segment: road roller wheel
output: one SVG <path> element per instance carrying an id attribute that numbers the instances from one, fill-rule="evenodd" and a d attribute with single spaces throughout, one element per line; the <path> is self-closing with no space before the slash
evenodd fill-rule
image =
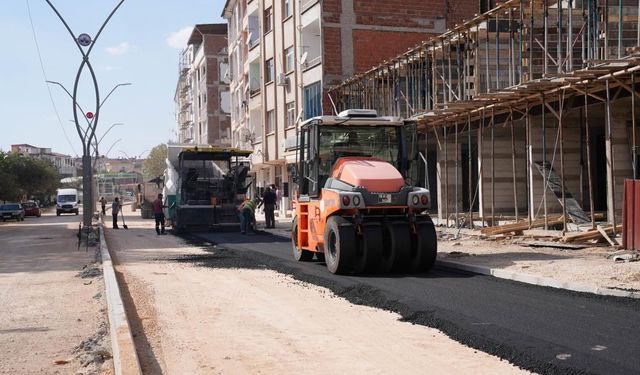
<path id="1" fill-rule="evenodd" d="M 437 235 L 433 224 L 430 220 L 425 222 L 416 223 L 416 228 L 417 232 L 415 236 L 415 245 L 418 252 L 417 263 L 412 263 L 412 267 L 416 266 L 415 270 L 422 272 L 429 271 L 434 265 L 437 255 Z"/>
<path id="2" fill-rule="evenodd" d="M 310 261 L 313 257 L 313 252 L 306 250 L 301 249 L 298 245 L 298 222 L 297 217 L 294 217 L 292 224 L 292 251 L 295 261 Z"/>
<path id="3" fill-rule="evenodd" d="M 387 224 L 382 225 L 381 232 L 383 241 L 382 242 L 382 250 L 380 258 L 378 264 L 378 270 L 384 273 L 388 273 L 392 271 L 395 259 L 395 249 L 392 242 L 392 233 L 391 233 L 393 229 L 390 223 L 385 223 Z"/>
<path id="4" fill-rule="evenodd" d="M 383 252 L 383 241 L 382 226 L 378 223 L 368 223 L 363 225 L 362 230 L 362 236 L 359 238 L 354 267 L 355 273 L 376 272 Z"/>
<path id="5" fill-rule="evenodd" d="M 411 246 L 411 231 L 408 222 L 395 222 L 391 223 L 391 232 L 392 236 L 391 240 L 394 248 L 395 256 L 393 267 L 393 271 L 398 272 L 404 272 L 408 271 L 409 265 Z"/>
<path id="6" fill-rule="evenodd" d="M 356 239 L 355 227 L 348 221 L 342 217 L 338 216 L 333 216 L 328 219 L 325 229 L 324 236 L 324 252 L 326 265 L 330 272 L 336 274 L 344 274 L 352 271 L 353 267 L 357 244 Z"/>

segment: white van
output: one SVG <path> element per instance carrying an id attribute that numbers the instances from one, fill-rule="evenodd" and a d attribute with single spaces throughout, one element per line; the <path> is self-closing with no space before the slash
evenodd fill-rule
<path id="1" fill-rule="evenodd" d="M 56 213 L 58 217 L 62 213 L 75 213 L 75 216 L 79 214 L 78 204 L 79 202 L 79 197 L 77 189 L 58 189 L 57 197 L 56 202 Z"/>

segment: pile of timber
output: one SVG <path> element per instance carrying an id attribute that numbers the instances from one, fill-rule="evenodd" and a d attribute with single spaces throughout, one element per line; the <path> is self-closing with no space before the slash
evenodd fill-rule
<path id="1" fill-rule="evenodd" d="M 481 233 L 487 236 L 491 236 L 511 233 L 515 235 L 521 235 L 523 231 L 528 229 L 545 227 L 545 219 L 539 219 L 529 223 L 529 220 L 520 221 L 515 223 L 488 227 L 481 229 Z M 547 226 L 551 226 L 560 225 L 564 223 L 563 215 L 557 215 L 553 216 L 549 216 L 546 221 Z"/>
<path id="2" fill-rule="evenodd" d="M 610 235 L 614 234 L 613 226 L 603 227 L 599 226 L 595 229 L 593 229 L 583 232 L 578 232 L 565 234 L 560 240 L 562 242 L 578 242 L 597 241 L 603 238 L 613 246 L 617 245 L 611 240 Z M 617 225 L 615 229 L 615 233 L 620 233 L 622 229 L 622 225 Z"/>

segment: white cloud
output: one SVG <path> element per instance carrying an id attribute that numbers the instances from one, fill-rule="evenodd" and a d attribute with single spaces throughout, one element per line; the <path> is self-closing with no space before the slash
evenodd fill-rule
<path id="1" fill-rule="evenodd" d="M 133 47 L 129 44 L 130 43 L 124 42 L 114 47 L 107 47 L 106 50 L 109 54 L 115 56 L 119 56 L 124 54 Z"/>
<path id="2" fill-rule="evenodd" d="M 166 39 L 167 44 L 172 48 L 181 49 L 185 48 L 188 40 L 192 32 L 193 28 L 192 26 L 187 26 L 175 32 L 172 32 Z"/>

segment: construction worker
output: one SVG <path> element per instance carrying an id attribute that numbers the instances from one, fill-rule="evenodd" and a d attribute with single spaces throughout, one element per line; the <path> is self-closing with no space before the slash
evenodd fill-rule
<path id="1" fill-rule="evenodd" d="M 276 194 L 273 188 L 274 184 L 273 186 L 268 186 L 264 192 L 262 197 L 264 205 L 265 220 L 266 224 L 266 228 L 275 228 L 275 220 L 274 211 L 277 198 Z"/>
<path id="2" fill-rule="evenodd" d="M 260 198 L 256 196 L 253 199 L 244 201 L 239 208 L 240 215 L 241 233 L 244 234 L 252 234 L 255 230 L 254 226 L 256 221 L 255 218 L 255 211 L 260 201 Z"/>
<path id="3" fill-rule="evenodd" d="M 118 214 L 121 208 L 121 205 L 118 197 L 115 197 L 115 198 L 112 204 L 112 211 L 113 225 L 113 229 L 119 229 L 118 224 Z"/>
<path id="4" fill-rule="evenodd" d="M 157 235 L 165 235 L 165 217 L 163 209 L 168 206 L 163 205 L 163 194 L 158 194 L 157 199 L 152 202 L 152 207 L 155 219 L 155 228 Z"/>

